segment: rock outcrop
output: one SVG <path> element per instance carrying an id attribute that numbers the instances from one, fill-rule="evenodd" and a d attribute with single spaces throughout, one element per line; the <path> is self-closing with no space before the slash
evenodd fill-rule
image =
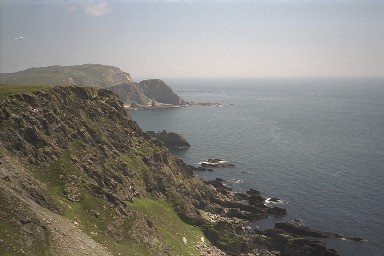
<path id="1" fill-rule="evenodd" d="M 301 236 L 281 235 L 277 232 L 251 233 L 244 227 L 248 221 L 265 217 L 270 214 L 286 214 L 283 208 L 265 206 L 258 191 L 252 189 L 246 193 L 237 193 L 223 185 L 223 181 L 204 182 L 194 175 L 192 170 L 180 159 L 171 155 L 162 143 L 141 130 L 126 112 L 117 95 L 108 90 L 85 87 L 74 87 L 68 86 L 35 91 L 30 93 L 14 94 L 0 100 L 0 254 L 59 255 L 180 255 L 186 252 L 190 255 L 200 255 L 208 247 L 201 243 L 207 239 L 216 247 L 214 251 L 223 251 L 231 255 L 305 255 L 331 255 L 317 253 L 327 251 L 326 246 L 317 244 L 307 253 L 307 243 L 303 243 Z"/>
<path id="2" fill-rule="evenodd" d="M 278 229 L 283 230 L 289 233 L 301 236 L 315 237 L 318 238 L 334 238 L 345 239 L 362 242 L 364 241 L 364 239 L 357 237 L 349 237 L 338 233 L 321 231 L 309 228 L 310 227 L 303 226 L 297 223 L 282 222 L 278 222 L 276 223 L 275 224 L 275 228 Z"/>
<path id="3" fill-rule="evenodd" d="M 144 107 L 151 103 L 151 99 L 146 96 L 141 88 L 140 88 L 138 83 L 132 82 L 128 82 L 130 83 L 125 83 L 117 85 L 110 87 L 110 90 L 119 95 L 120 100 L 126 104 L 127 104 L 133 107 Z"/>
<path id="4" fill-rule="evenodd" d="M 191 146 L 182 135 L 172 132 L 168 132 L 164 130 L 160 132 L 148 131 L 146 133 L 155 138 L 163 143 L 163 145 L 169 149 L 185 149 L 190 147 Z"/>
<path id="5" fill-rule="evenodd" d="M 131 82 L 120 84 L 110 87 L 112 91 L 119 95 L 121 101 L 133 108 L 156 108 L 177 106 L 181 106 L 185 104 L 185 101 L 181 98 L 173 91 L 171 87 L 167 85 L 164 81 L 156 79 L 152 79 L 150 80 L 144 80 L 139 83 Z"/>
<path id="6" fill-rule="evenodd" d="M 170 86 L 166 85 L 164 81 L 157 79 L 149 79 L 151 80 L 146 80 L 142 81 L 139 83 L 140 87 L 143 91 L 146 96 L 156 101 L 163 103 L 175 105 L 183 105 L 185 104 L 184 100 L 179 97 L 173 90 Z"/>

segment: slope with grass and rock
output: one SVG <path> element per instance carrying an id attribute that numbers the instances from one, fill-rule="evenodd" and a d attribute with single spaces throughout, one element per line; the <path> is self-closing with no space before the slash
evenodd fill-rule
<path id="1" fill-rule="evenodd" d="M 170 154 L 161 142 L 141 130 L 126 112 L 118 96 L 109 90 L 90 87 L 62 86 L 36 88 L 23 93 L 9 91 L 0 98 L 0 255 L 302 255 L 303 247 L 313 255 L 338 255 L 320 243 L 313 243 L 299 236 L 280 232 L 251 233 L 245 228 L 248 222 L 274 214 L 285 214 L 285 210 L 277 207 L 272 208 L 265 206 L 259 192 L 254 190 L 243 193 L 234 192 L 224 186 L 221 181 L 207 182 L 200 180 L 182 160 Z"/>
<path id="2" fill-rule="evenodd" d="M 45 67 L 33 68 L 13 73 L 0 73 L 0 85 L 14 85 L 20 87 L 24 87 L 27 85 L 35 85 L 58 86 L 68 85 L 87 86 L 93 86 L 99 88 L 108 88 L 119 95 L 120 99 L 128 106 L 143 107 L 153 106 L 160 107 L 170 105 L 182 105 L 186 102 L 176 94 L 164 81 L 157 79 L 150 79 L 139 82 L 134 82 L 130 74 L 121 70 L 120 68 L 116 67 L 98 64 L 82 64 L 84 65 L 62 66 L 58 65 Z"/>

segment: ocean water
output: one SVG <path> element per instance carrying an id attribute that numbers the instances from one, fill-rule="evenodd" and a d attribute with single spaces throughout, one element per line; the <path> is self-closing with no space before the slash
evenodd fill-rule
<path id="1" fill-rule="evenodd" d="M 179 95 L 188 101 L 219 102 L 224 107 L 204 107 L 200 106 L 172 109 L 140 110 L 128 112 L 144 130 L 167 130 L 182 134 L 193 145 L 190 149 L 174 152 L 190 164 L 196 165 L 209 158 L 222 158 L 235 163 L 237 168 L 224 168 L 209 172 L 195 173 L 204 179 L 224 178 L 227 185 L 238 191 L 244 191 L 253 188 L 261 191 L 265 197 L 279 197 L 288 211 L 288 216 L 267 219 L 254 224 L 261 228 L 272 227 L 275 221 L 298 219 L 304 224 L 315 229 L 335 232 L 366 239 L 365 243 L 335 239 L 324 240 L 330 248 L 335 248 L 344 256 L 378 256 L 384 254 L 384 80 L 365 79 L 289 79 L 189 80 L 175 80 L 166 81 Z"/>

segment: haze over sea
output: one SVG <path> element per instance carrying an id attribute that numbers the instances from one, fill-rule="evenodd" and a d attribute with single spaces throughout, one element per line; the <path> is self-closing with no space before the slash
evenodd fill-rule
<path id="1" fill-rule="evenodd" d="M 275 221 L 298 219 L 305 225 L 315 229 L 336 232 L 351 236 L 361 237 L 369 241 L 364 243 L 339 240 L 325 240 L 329 248 L 336 248 L 344 256 L 376 256 L 383 255 L 384 213 L 384 113 L 384 80 L 372 79 L 250 79 L 171 80 L 166 81 L 181 97 L 188 101 L 215 102 L 222 103 L 224 107 L 195 107 L 130 111 L 130 114 L 144 130 L 165 130 L 180 133 L 191 143 L 192 148 L 174 153 L 181 157 L 189 164 L 195 165 L 209 158 L 222 158 L 235 163 L 238 167 L 217 169 L 213 172 L 205 172 L 195 173 L 205 179 L 222 178 L 226 180 L 226 184 L 236 190 L 243 191 L 253 188 L 261 191 L 264 196 L 281 198 L 288 213 L 286 217 L 269 219 L 256 223 L 261 229 L 271 227 Z"/>

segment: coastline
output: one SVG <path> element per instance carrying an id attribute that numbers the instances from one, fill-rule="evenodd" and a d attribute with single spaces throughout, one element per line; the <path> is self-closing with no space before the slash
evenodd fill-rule
<path id="1" fill-rule="evenodd" d="M 345 244 L 348 243 L 343 241 L 345 240 L 365 242 L 363 240 L 367 239 L 367 236 L 360 236 L 364 239 L 351 237 L 348 238 L 348 235 L 354 235 L 353 232 L 344 232 L 346 233 L 342 235 L 342 239 L 338 233 L 331 233 L 326 231 L 332 230 L 334 232 L 338 232 L 338 230 L 343 231 L 340 229 L 334 229 L 327 227 L 323 226 L 324 231 L 317 232 L 316 228 L 322 230 L 322 228 L 317 225 L 317 223 L 313 224 L 313 223 L 304 218 L 301 220 L 301 216 L 297 216 L 297 213 L 293 212 L 293 216 L 291 211 L 288 211 L 289 215 L 293 217 L 288 220 L 290 221 L 294 221 L 298 219 L 302 221 L 301 222 L 300 225 L 294 227 L 297 229 L 293 232 L 299 232 L 308 231 L 308 229 L 302 227 L 301 225 L 307 225 L 314 229 L 314 230 L 310 231 L 316 236 L 320 236 L 320 239 L 323 241 L 321 238 L 325 234 L 330 236 L 330 240 L 326 240 L 333 244 L 337 242 L 338 246 L 332 248 L 336 248 L 342 252 L 343 252 L 342 247 L 344 247 L 348 246 L 348 247 L 352 246 L 358 248 L 358 247 L 365 248 L 370 243 L 364 243 L 364 245 L 353 244 L 349 245 Z M 209 172 L 206 172 L 202 174 L 204 176 L 208 178 L 207 181 L 214 179 L 214 177 L 227 178 L 226 180 L 230 183 L 230 176 L 226 176 L 225 169 L 224 171 L 224 175 L 221 173 L 216 173 L 210 172 L 212 174 L 208 174 Z M 196 125 L 188 127 L 188 129 L 181 129 L 180 126 L 182 125 L 175 126 L 175 128 L 187 135 L 188 135 L 187 131 L 191 131 L 193 129 L 197 130 L 195 129 L 200 125 Z M 218 157 L 222 156 L 222 154 L 216 151 L 205 151 L 204 155 L 208 154 L 210 158 L 211 157 Z M 194 163 L 196 164 L 198 160 L 192 158 L 195 156 L 191 154 L 193 152 L 189 151 L 187 158 L 188 159 L 193 159 L 193 161 L 192 162 L 190 161 L 186 163 Z M 183 115 L 181 119 L 176 119 L 178 120 L 174 121 L 180 124 L 183 124 L 185 119 L 191 118 L 190 116 L 186 117 Z M 198 139 L 195 141 L 195 145 L 200 142 L 201 143 L 205 143 L 204 139 Z M 210 126 L 207 126 L 212 129 L 208 129 L 206 130 L 215 131 L 217 130 L 213 129 L 216 124 L 217 123 L 215 123 Z M 218 120 L 227 114 L 223 112 L 217 117 L 217 121 Z M 203 135 L 209 136 L 213 136 L 211 135 L 215 132 L 210 132 L 206 134 Z M 211 112 L 209 111 L 204 111 L 202 108 L 201 111 L 198 111 L 199 114 L 205 112 Z M 286 225 L 287 227 L 287 224 L 278 224 L 278 228 L 279 227 Z M 284 195 L 280 193 L 275 196 L 281 196 Z M 191 113 L 197 113 L 194 109 Z M 255 175 L 256 175 L 256 171 L 251 173 Z M 147 116 L 149 114 L 139 114 Z M 166 129 L 171 129 L 166 126 L 165 125 Z M 248 189 L 250 187 L 248 186 L 244 186 Z M 274 225 L 269 228 L 273 229 Z M 261 189 L 261 191 L 266 191 L 263 189 Z M 222 143 L 218 143 L 219 146 Z M 343 244 L 341 248 L 341 243 L 343 243 Z M 167 111 L 163 112 L 166 114 Z M 211 153 L 214 155 L 209 155 Z M 361 249 L 356 249 L 359 250 L 363 250 Z M 198 172 L 194 172 L 195 174 Z M 229 187 L 233 188 L 233 186 Z M 242 190 L 240 191 L 244 191 L 246 190 Z M 186 112 L 189 113 L 189 111 Z M 206 115 L 203 116 L 206 117 Z M 215 147 L 216 148 L 220 146 Z M 271 193 L 268 194 L 271 195 Z M 206 144 L 201 144 L 204 145 Z M 239 190 L 234 190 L 237 191 Z M 293 224 L 295 223 L 290 223 Z M 262 230 L 257 230 L 260 231 Z M 271 231 L 270 234 L 272 233 Z M 341 254 L 344 255 L 346 254 Z"/>
<path id="2" fill-rule="evenodd" d="M 148 106 L 143 105 L 135 104 L 134 108 L 132 105 L 134 104 L 128 105 L 130 104 L 124 104 L 124 108 L 127 110 L 131 110 L 148 109 L 164 109 L 179 108 L 195 106 L 210 106 L 223 107 L 224 105 L 220 103 L 204 102 L 186 102 L 186 104 L 180 105 L 167 104 L 163 103 L 159 103 L 155 105 L 146 105 Z M 229 104 L 232 105 L 234 104 Z"/>

